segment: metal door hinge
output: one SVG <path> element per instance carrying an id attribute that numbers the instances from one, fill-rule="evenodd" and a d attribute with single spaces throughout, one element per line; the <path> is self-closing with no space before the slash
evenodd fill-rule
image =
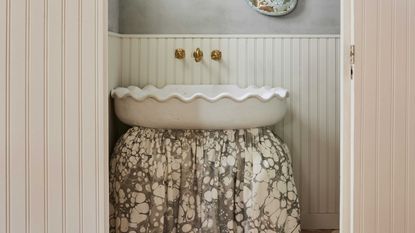
<path id="1" fill-rule="evenodd" d="M 354 73 L 355 57 L 355 45 L 351 45 L 350 48 L 350 66 L 351 64 L 350 71 L 350 78 L 353 79 L 354 77 Z"/>
<path id="2" fill-rule="evenodd" d="M 350 48 L 350 62 L 353 66 L 355 63 L 355 45 L 351 45 Z"/>

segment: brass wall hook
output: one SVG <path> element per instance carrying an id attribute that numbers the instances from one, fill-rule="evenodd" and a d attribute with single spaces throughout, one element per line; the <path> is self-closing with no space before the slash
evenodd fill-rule
<path id="1" fill-rule="evenodd" d="M 211 53 L 211 59 L 216 61 L 220 61 L 222 57 L 222 52 L 219 50 L 213 50 Z"/>
<path id="2" fill-rule="evenodd" d="M 195 62 L 200 62 L 202 60 L 203 56 L 203 52 L 198 48 L 194 51 L 193 56 L 195 60 Z"/>
<path id="3" fill-rule="evenodd" d="M 178 59 L 184 59 L 185 57 L 185 50 L 181 48 L 179 48 L 175 50 L 175 58 Z"/>

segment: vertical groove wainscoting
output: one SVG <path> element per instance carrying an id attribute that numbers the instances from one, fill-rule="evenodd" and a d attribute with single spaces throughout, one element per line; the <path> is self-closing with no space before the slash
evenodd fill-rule
<path id="1" fill-rule="evenodd" d="M 108 37 L 108 65 L 109 63 L 108 72 L 108 92 L 112 89 L 122 85 L 122 77 L 121 79 L 122 74 L 121 69 L 122 65 L 121 52 L 121 40 L 117 37 Z M 109 149 L 111 153 L 117 140 L 124 132 L 126 126 L 122 125 L 118 120 L 113 109 L 113 102 L 109 99 L 109 117 L 108 115 L 109 123 Z M 112 98 L 109 95 L 108 98 Z"/>
<path id="2" fill-rule="evenodd" d="M 262 85 L 286 87 L 290 92 L 289 104 L 290 110 L 283 123 L 276 126 L 276 132 L 286 141 L 292 152 L 295 176 L 301 197 L 302 211 L 302 225 L 306 228 L 337 228 L 339 220 L 339 116 L 339 84 L 340 40 L 339 36 L 321 35 L 290 35 L 286 36 L 276 35 L 259 36 L 253 35 L 124 35 L 109 33 L 110 49 L 110 83 L 124 86 L 133 85 L 141 87 L 150 84 L 161 87 L 167 84 L 237 84 L 244 87 L 251 85 L 264 86 Z M 200 48 L 205 54 L 202 62 L 196 63 L 191 55 L 196 48 Z M 220 49 L 224 55 L 220 62 L 210 60 L 210 52 L 215 49 Z M 185 48 L 187 57 L 181 61 L 174 58 L 174 48 Z M 112 55 L 119 59 L 111 59 Z"/>
<path id="3" fill-rule="evenodd" d="M 398 233 L 409 233 L 415 230 L 415 115 L 415 1 L 409 0 L 395 1 L 379 0 L 377 1 L 356 1 L 354 5 L 356 56 L 354 86 L 354 153 L 352 159 L 353 170 L 349 171 L 347 175 L 353 179 L 353 198 L 350 205 L 352 219 L 349 223 L 354 233 L 375 233 L 379 232 Z"/>
<path id="4" fill-rule="evenodd" d="M 55 0 L 0 0 L 0 233 L 54 233 L 65 232 L 88 233 L 101 233 L 107 231 L 107 165 L 108 161 L 107 136 L 107 87 L 105 50 L 107 38 L 106 25 L 107 1 Z"/>

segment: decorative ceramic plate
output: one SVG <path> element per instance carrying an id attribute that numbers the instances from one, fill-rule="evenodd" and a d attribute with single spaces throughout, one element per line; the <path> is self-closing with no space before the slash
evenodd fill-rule
<path id="1" fill-rule="evenodd" d="M 297 0 L 247 0 L 249 5 L 256 10 L 261 13 L 266 15 L 275 16 L 280 16 L 285 15 L 293 11 L 295 8 L 297 4 Z"/>

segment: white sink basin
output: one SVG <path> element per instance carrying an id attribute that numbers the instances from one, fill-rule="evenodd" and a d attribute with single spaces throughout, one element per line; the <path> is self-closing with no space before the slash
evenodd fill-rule
<path id="1" fill-rule="evenodd" d="M 287 110 L 287 106 L 285 100 L 288 96 L 288 91 L 282 88 L 258 87 L 239 88 L 237 85 L 168 85 L 163 88 L 157 88 L 153 86 L 147 86 L 143 89 L 133 86 L 127 88 L 119 87 L 113 90 L 111 94 L 115 102 L 115 111 L 118 118 L 127 125 L 157 128 L 196 129 L 225 129 L 248 128 L 258 127 L 272 125 L 280 121 L 284 116 Z"/>

